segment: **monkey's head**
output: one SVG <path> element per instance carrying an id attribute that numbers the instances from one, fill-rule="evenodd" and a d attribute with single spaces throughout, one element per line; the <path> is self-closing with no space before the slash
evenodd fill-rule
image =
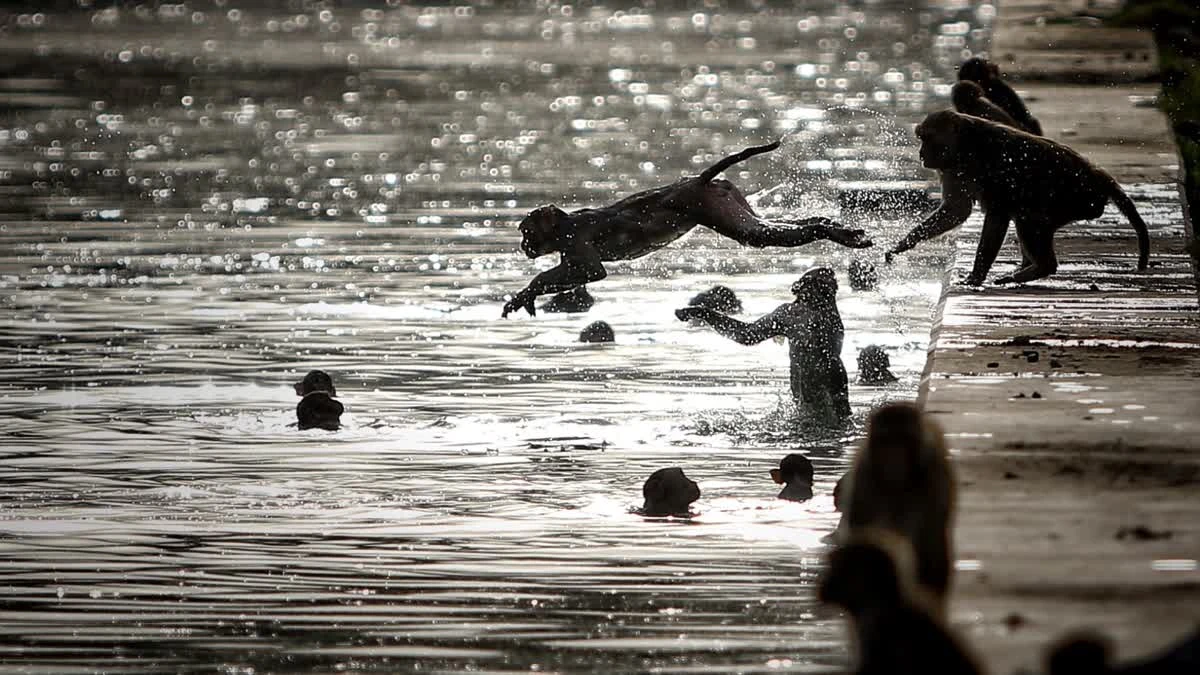
<path id="1" fill-rule="evenodd" d="M 719 312 L 729 314 L 742 312 L 742 304 L 732 289 L 723 285 L 715 285 L 710 289 L 700 292 L 689 301 L 690 306 L 704 307 Z"/>
<path id="2" fill-rule="evenodd" d="M 559 250 L 559 244 L 561 224 L 568 216 L 566 212 L 553 205 L 545 205 L 532 210 L 521 222 L 518 228 L 522 235 L 520 249 L 531 259 Z"/>
<path id="3" fill-rule="evenodd" d="M 295 391 L 298 396 L 305 396 L 310 393 L 319 391 L 328 393 L 331 396 L 336 396 L 336 391 L 333 384 L 332 379 L 328 374 L 320 370 L 312 370 L 301 381 L 294 383 L 294 387 Z"/>
<path id="4" fill-rule="evenodd" d="M 872 468 L 872 479 L 882 484 L 909 485 L 920 479 L 920 475 L 928 469 L 930 464 L 943 454 L 945 442 L 942 428 L 931 418 L 924 415 L 915 404 L 907 402 L 892 402 L 877 408 L 868 419 L 867 434 L 864 448 L 870 449 L 872 460 L 868 465 Z"/>
<path id="5" fill-rule="evenodd" d="M 701 493 L 697 484 L 686 476 L 681 468 L 673 467 L 656 470 L 643 485 L 644 504 L 642 510 L 643 515 L 652 516 L 689 515 L 689 505 L 700 498 Z"/>
<path id="6" fill-rule="evenodd" d="M 1110 672 L 1109 664 L 1112 647 L 1108 638 L 1100 634 L 1091 632 L 1078 632 L 1066 636 L 1060 639 L 1047 650 L 1045 657 L 1045 669 L 1048 675 L 1072 675 L 1076 674 L 1099 675 Z"/>
<path id="7" fill-rule="evenodd" d="M 584 328 L 579 335 L 579 341 L 587 343 L 610 343 L 615 341 L 615 334 L 610 324 L 604 321 L 595 321 Z"/>
<path id="8" fill-rule="evenodd" d="M 779 467 L 770 471 L 771 476 L 775 483 L 780 484 L 798 482 L 810 485 L 813 483 L 814 471 L 811 461 L 802 454 L 793 453 L 785 456 L 780 462 Z"/>
<path id="9" fill-rule="evenodd" d="M 964 61 L 960 66 L 958 72 L 958 80 L 968 80 L 982 83 L 999 77 L 999 70 L 998 66 L 981 57 L 973 57 Z"/>
<path id="10" fill-rule="evenodd" d="M 836 296 L 836 292 L 838 287 L 835 275 L 832 269 L 827 267 L 816 267 L 807 271 L 796 281 L 792 284 L 791 289 L 797 300 L 804 302 L 832 301 Z"/>
<path id="11" fill-rule="evenodd" d="M 892 609 L 905 604 L 914 575 L 912 547 L 907 540 L 889 531 L 871 528 L 855 529 L 846 542 L 831 552 L 827 559 L 828 568 L 819 583 L 818 597 L 822 602 L 839 606 L 854 616 L 876 609 Z"/>
<path id="12" fill-rule="evenodd" d="M 896 377 L 890 373 L 890 359 L 886 351 L 878 345 L 868 345 L 859 352 L 857 359 L 860 380 L 869 383 L 896 381 Z"/>
<path id="13" fill-rule="evenodd" d="M 856 259 L 849 264 L 848 273 L 851 288 L 854 290 L 872 290 L 877 286 L 879 279 L 878 273 L 875 265 L 868 261 Z"/>
<path id="14" fill-rule="evenodd" d="M 915 132 L 921 143 L 919 154 L 924 167 L 940 170 L 954 168 L 957 164 L 957 154 L 962 123 L 964 119 L 971 119 L 948 110 L 931 113 L 917 126 Z"/>
<path id="15" fill-rule="evenodd" d="M 969 80 L 961 80 L 952 87 L 950 95 L 952 103 L 957 110 L 961 112 L 975 109 L 977 101 L 985 97 L 984 89 L 976 82 Z"/>

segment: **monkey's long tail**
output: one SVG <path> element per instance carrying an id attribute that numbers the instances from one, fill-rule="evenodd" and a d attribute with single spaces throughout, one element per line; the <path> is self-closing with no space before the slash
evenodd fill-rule
<path id="1" fill-rule="evenodd" d="M 733 165 L 756 155 L 766 153 L 774 150 L 781 146 L 781 141 L 776 141 L 769 144 L 749 147 L 737 153 L 727 156 L 703 171 L 698 177 L 701 184 L 706 183 L 714 178 L 726 169 Z"/>
<path id="2" fill-rule="evenodd" d="M 1112 184 L 1111 199 L 1130 222 L 1137 234 L 1139 250 L 1138 270 L 1145 270 L 1148 265 L 1150 242 L 1148 228 L 1138 212 L 1133 202 L 1114 180 Z"/>

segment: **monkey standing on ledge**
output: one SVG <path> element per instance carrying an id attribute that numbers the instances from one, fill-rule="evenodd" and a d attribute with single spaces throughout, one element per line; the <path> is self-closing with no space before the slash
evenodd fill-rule
<path id="1" fill-rule="evenodd" d="M 1127 218 L 1137 234 L 1139 249 L 1138 270 L 1147 268 L 1150 242 L 1147 227 L 1130 199 L 1111 175 L 1099 168 L 1065 145 L 979 118 L 946 110 L 929 114 L 915 130 L 921 142 L 920 157 L 925 167 L 940 170 L 943 198 L 941 206 L 886 253 L 886 259 L 957 227 L 969 217 L 977 199 L 986 213 L 973 266 L 966 284 L 981 286 L 998 254 L 1010 222 L 1014 220 L 1023 255 L 1023 265 L 1015 272 L 997 279 L 995 283 L 1022 283 L 1050 276 L 1058 269 L 1052 240 L 1057 230 L 1075 221 L 1099 218 L 1110 198 Z"/>
<path id="2" fill-rule="evenodd" d="M 907 539 L 916 555 L 916 582 L 943 607 L 953 571 L 951 532 L 956 504 L 956 488 L 941 427 L 912 403 L 889 403 L 875 410 L 868 421 L 867 436 L 847 476 L 842 498 L 844 522 L 838 525 L 842 535 L 850 536 L 862 529 L 885 529 Z"/>
<path id="3" fill-rule="evenodd" d="M 1038 136 L 1043 136 L 1043 131 L 1037 119 L 1033 117 L 1018 94 L 1001 78 L 998 66 L 980 57 L 974 57 L 964 61 L 959 67 L 958 78 L 960 82 L 973 82 L 979 85 L 988 102 L 995 105 L 1015 122 L 1012 126 Z M 1006 124 L 1009 123 L 999 120 L 993 120 Z M 990 119 L 986 115 L 976 115 Z M 966 113 L 975 115 L 974 111 Z"/>

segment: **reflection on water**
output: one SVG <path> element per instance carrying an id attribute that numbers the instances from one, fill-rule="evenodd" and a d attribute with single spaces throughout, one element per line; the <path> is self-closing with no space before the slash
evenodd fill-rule
<path id="1" fill-rule="evenodd" d="M 838 618 L 813 602 L 823 534 L 836 522 L 829 495 L 866 410 L 884 398 L 912 396 L 922 367 L 944 249 L 935 245 L 884 268 L 879 292 L 850 293 L 844 273 L 852 252 L 823 243 L 794 250 L 746 250 L 704 231 L 643 260 L 611 265 L 589 314 L 498 319 L 503 299 L 552 262 L 522 258 L 513 221 L 536 204 L 592 205 L 696 171 L 730 150 L 785 135 L 785 149 L 741 166 L 732 177 L 767 210 L 836 215 L 836 181 L 921 178 L 908 128 L 925 111 L 940 104 L 953 64 L 980 44 L 992 6 L 951 0 L 910 11 L 905 3 L 805 3 L 805 9 L 697 9 L 697 3 L 662 3 L 653 12 L 528 3 L 517 8 L 230 1 L 76 9 L 64 2 L 0 17 L 0 301 L 8 319 L 0 325 L 0 406 L 6 440 L 0 454 L 1 664 L 58 672 L 348 669 L 673 671 L 836 670 L 845 653 Z M 675 320 L 672 310 L 715 282 L 734 287 L 754 317 L 787 300 L 790 281 L 817 262 L 839 270 L 848 368 L 863 345 L 884 344 L 902 381 L 886 389 L 851 386 L 855 418 L 847 429 L 819 429 L 798 418 L 787 399 L 786 346 L 770 343 L 749 349 Z M 651 470 L 680 465 L 704 490 L 693 522 L 645 521 L 630 513 Z M 343 432 L 294 431 L 291 382 L 313 367 L 332 372 L 348 411 Z M 779 502 L 767 472 L 782 455 L 800 449 L 815 460 L 818 497 L 806 504 Z M 906 214 L 842 214 L 884 243 L 912 224 Z M 599 318 L 615 326 L 614 345 L 577 345 L 578 329 Z"/>

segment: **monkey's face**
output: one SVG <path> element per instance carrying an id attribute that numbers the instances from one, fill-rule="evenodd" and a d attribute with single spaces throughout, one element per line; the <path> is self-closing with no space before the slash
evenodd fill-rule
<path id="1" fill-rule="evenodd" d="M 919 153 L 923 166 L 938 170 L 953 168 L 956 155 L 958 131 L 954 113 L 944 111 L 930 114 L 916 128 L 916 134 L 921 143 Z"/>
<path id="2" fill-rule="evenodd" d="M 530 259 L 535 258 L 558 250 L 559 226 L 562 220 L 568 216 L 565 212 L 553 205 L 546 205 L 533 210 L 521 221 L 519 227 L 522 237 L 520 248 Z"/>

